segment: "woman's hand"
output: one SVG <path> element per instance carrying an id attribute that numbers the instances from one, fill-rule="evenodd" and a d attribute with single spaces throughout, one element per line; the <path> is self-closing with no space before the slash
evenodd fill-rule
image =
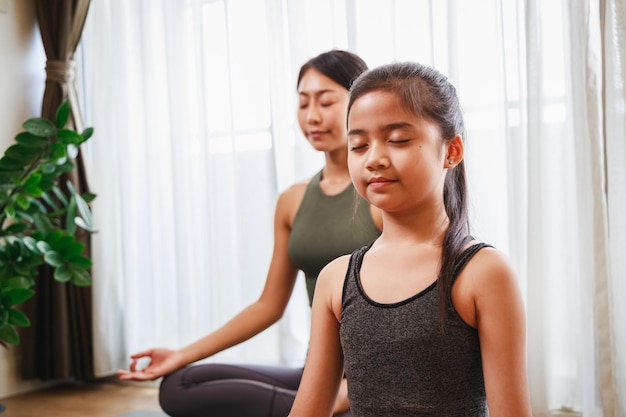
<path id="1" fill-rule="evenodd" d="M 118 370 L 117 374 L 120 380 L 129 380 L 142 381 L 153 380 L 170 373 L 185 365 L 180 351 L 167 349 L 158 349 L 151 349 L 137 353 L 131 356 L 132 361 L 130 365 L 130 370 Z M 150 358 L 150 363 L 145 368 L 137 369 L 138 361 L 140 358 Z"/>

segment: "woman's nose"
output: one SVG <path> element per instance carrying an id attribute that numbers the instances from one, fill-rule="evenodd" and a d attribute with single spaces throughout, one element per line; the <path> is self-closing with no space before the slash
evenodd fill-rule
<path id="1" fill-rule="evenodd" d="M 318 107 L 315 105 L 310 105 L 307 110 L 306 117 L 306 119 L 307 123 L 314 124 L 319 123 L 321 120 L 321 114 Z"/>

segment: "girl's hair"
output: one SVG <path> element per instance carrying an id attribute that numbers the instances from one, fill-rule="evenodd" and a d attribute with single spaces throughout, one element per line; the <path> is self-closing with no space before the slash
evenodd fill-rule
<path id="1" fill-rule="evenodd" d="M 312 58 L 301 66 L 298 76 L 296 88 L 298 87 L 302 78 L 307 71 L 312 68 L 323 74 L 342 86 L 348 91 L 352 83 L 361 73 L 367 69 L 367 66 L 363 59 L 351 52 L 340 50 L 332 50 L 327 52 L 322 53 L 317 56 Z"/>
<path id="2" fill-rule="evenodd" d="M 443 74 L 433 68 L 416 63 L 407 62 L 386 65 L 365 72 L 355 80 L 351 88 L 348 107 L 348 115 L 355 100 L 371 91 L 386 91 L 398 95 L 406 109 L 419 116 L 434 122 L 440 127 L 443 142 L 448 142 L 458 135 L 464 136 L 464 123 L 455 87 L 449 81 Z M 441 265 L 438 276 L 439 309 L 442 320 L 449 304 L 449 296 L 457 258 L 463 250 L 469 239 L 469 224 L 466 177 L 463 159 L 458 165 L 449 169 L 446 175 L 443 194 L 445 209 L 450 222 L 443 241 Z"/>

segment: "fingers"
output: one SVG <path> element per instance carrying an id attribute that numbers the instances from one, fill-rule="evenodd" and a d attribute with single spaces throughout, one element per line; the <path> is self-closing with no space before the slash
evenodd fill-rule
<path id="1" fill-rule="evenodd" d="M 118 370 L 116 373 L 119 379 L 123 380 L 146 381 L 156 379 L 156 376 L 151 373 L 145 372 L 143 371 L 131 372 L 124 370 Z"/>
<path id="2" fill-rule="evenodd" d="M 149 349 L 149 350 L 142 351 L 131 355 L 131 359 L 138 359 L 144 357 L 152 357 L 153 355 L 153 349 Z"/>

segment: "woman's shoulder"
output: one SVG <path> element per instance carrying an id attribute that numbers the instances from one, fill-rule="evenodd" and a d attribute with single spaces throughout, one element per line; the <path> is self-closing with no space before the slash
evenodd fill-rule
<path id="1" fill-rule="evenodd" d="M 276 207 L 276 211 L 278 215 L 284 216 L 288 219 L 288 223 L 292 224 L 298 209 L 304 198 L 310 179 L 310 178 L 292 184 L 279 194 Z"/>

